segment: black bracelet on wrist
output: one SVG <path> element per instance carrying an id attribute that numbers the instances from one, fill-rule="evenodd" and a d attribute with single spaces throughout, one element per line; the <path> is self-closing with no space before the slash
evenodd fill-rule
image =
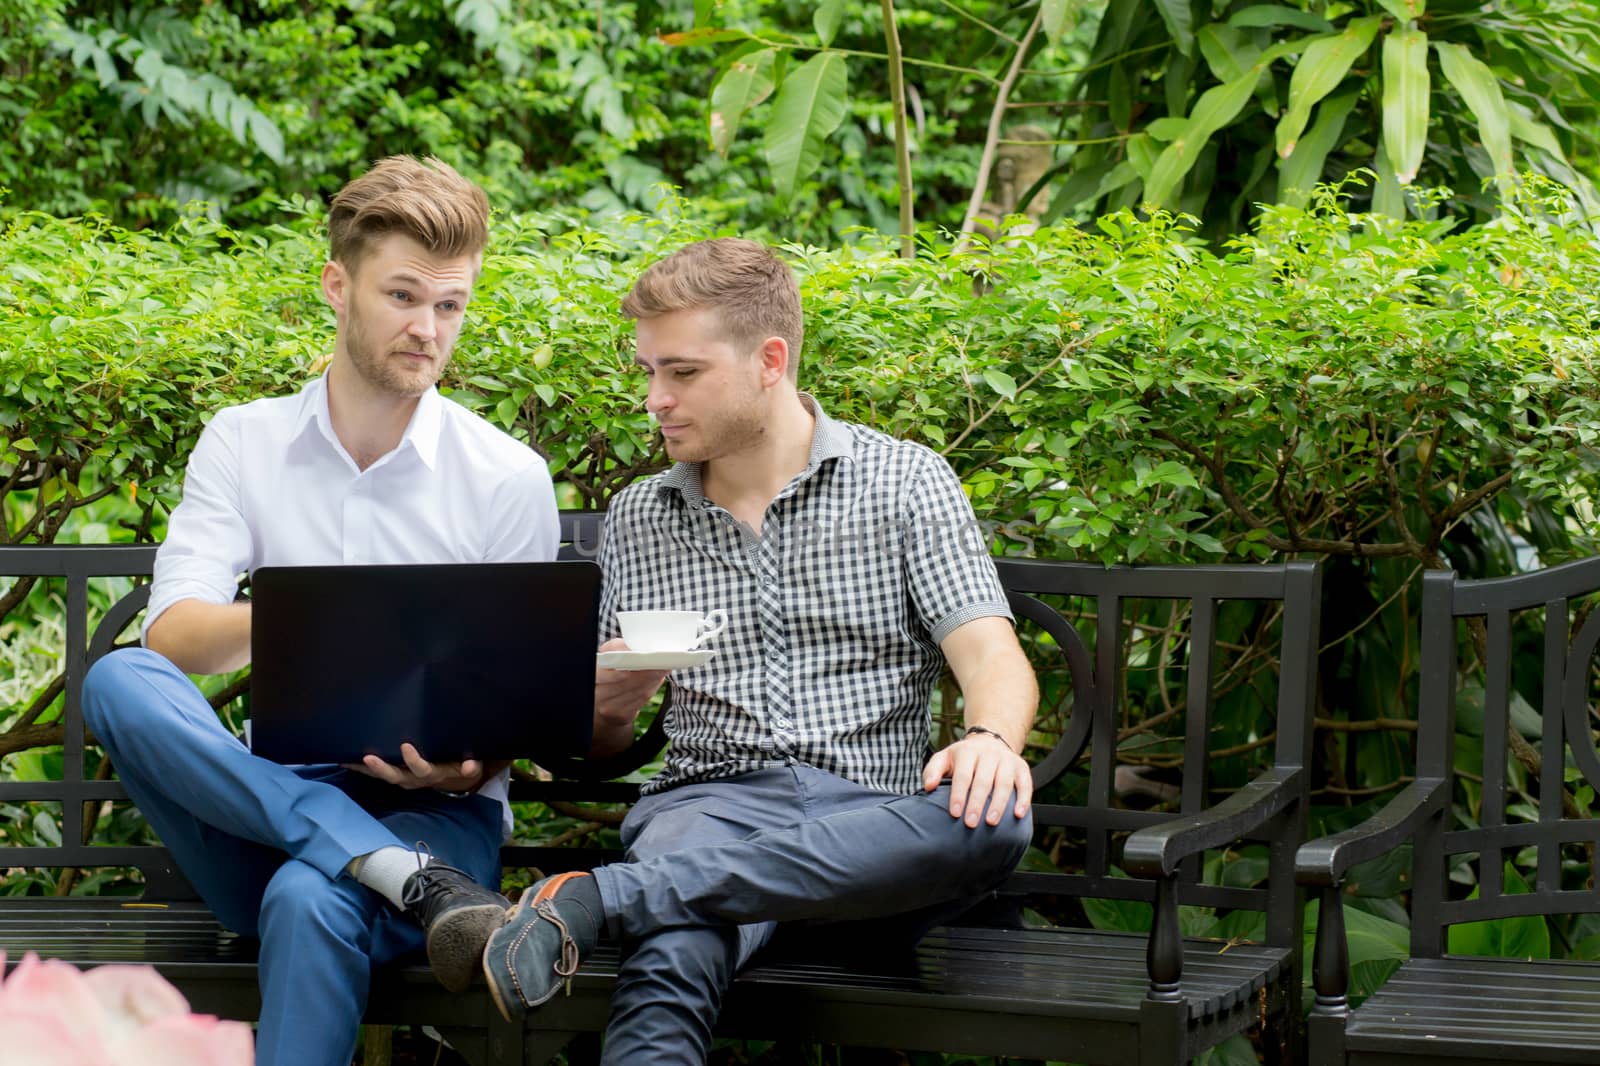
<path id="1" fill-rule="evenodd" d="M 997 731 L 981 725 L 970 725 L 966 727 L 963 738 L 969 737 L 975 734 L 980 734 L 992 736 L 999 740 L 1009 750 L 1011 750 L 1011 746 L 1004 736 Z"/>

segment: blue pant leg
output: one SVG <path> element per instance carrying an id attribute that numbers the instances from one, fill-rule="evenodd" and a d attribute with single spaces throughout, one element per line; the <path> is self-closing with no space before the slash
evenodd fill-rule
<path id="1" fill-rule="evenodd" d="M 637 939 L 626 939 L 605 1038 L 603 1061 L 608 1066 L 704 1066 L 725 991 L 742 965 L 773 935 L 774 922 L 739 924 L 718 923 L 659 929 Z M 800 814 L 790 770 L 771 770 L 745 776 L 738 781 L 687 785 L 639 801 L 623 829 L 629 861 L 638 861 L 749 835 L 765 826 L 787 824 Z"/>
<path id="2" fill-rule="evenodd" d="M 902 796 L 883 794 L 842 801 L 831 793 L 859 794 L 861 787 L 816 771 L 805 771 L 799 781 L 813 810 L 836 811 L 787 826 L 600 869 L 596 876 L 613 933 L 634 939 L 664 927 L 766 921 L 848 921 L 904 913 L 983 893 L 1003 879 L 1025 852 L 1031 837 L 1031 818 L 1003 817 L 999 825 L 970 828 L 948 814 L 948 784 L 933 793 Z"/>
<path id="3" fill-rule="evenodd" d="M 260 974 L 262 1001 L 257 1048 L 257 1066 L 349 1066 L 360 1022 L 367 1003 L 372 966 L 420 954 L 426 941 L 422 928 L 382 898 L 347 876 L 330 879 L 308 864 L 290 859 L 273 875 L 262 900 Z M 479 796 L 457 799 L 426 791 L 396 794 L 358 778 L 348 782 L 362 796 L 374 791 L 402 807 L 372 813 L 401 840 L 425 843 L 437 859 L 464 870 L 481 883 L 498 888 L 501 804 Z"/>
<path id="4" fill-rule="evenodd" d="M 221 725 L 211 707 L 189 679 L 165 658 L 142 648 L 107 654 L 86 675 L 83 694 L 85 720 L 111 756 L 131 796 L 175 853 L 185 844 L 179 822 L 196 818 L 225 833 L 297 857 L 334 879 L 353 857 L 402 843 L 335 785 L 301 776 L 291 769 L 254 756 Z M 187 874 L 212 862 L 204 849 L 189 856 L 177 855 Z"/>

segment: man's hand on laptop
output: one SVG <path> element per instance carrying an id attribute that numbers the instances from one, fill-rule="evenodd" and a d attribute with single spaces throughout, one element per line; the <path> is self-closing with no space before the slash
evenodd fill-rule
<path id="1" fill-rule="evenodd" d="M 404 766 L 387 763 L 376 755 L 367 755 L 361 763 L 345 764 L 346 768 L 406 789 L 431 788 L 449 792 L 467 792 L 475 790 L 482 782 L 485 768 L 480 760 L 468 759 L 458 763 L 446 762 L 432 763 L 424 759 L 418 750 L 409 743 L 403 743 L 401 749 Z"/>
<path id="2" fill-rule="evenodd" d="M 596 674 L 592 756 L 603 757 L 625 750 L 633 740 L 634 724 L 639 712 L 655 693 L 667 676 L 665 670 L 639 670 L 627 671 L 596 667 Z M 627 644 L 620 639 L 611 639 L 598 648 L 600 652 L 629 651 Z"/>

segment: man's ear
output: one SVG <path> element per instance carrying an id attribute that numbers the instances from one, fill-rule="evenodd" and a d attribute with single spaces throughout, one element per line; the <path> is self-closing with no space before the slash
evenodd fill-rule
<path id="1" fill-rule="evenodd" d="M 342 316 L 346 309 L 349 293 L 350 281 L 348 273 L 343 265 L 330 259 L 325 264 L 321 274 L 321 286 L 324 298 L 337 315 Z"/>
<path id="2" fill-rule="evenodd" d="M 783 338 L 774 336 L 766 339 L 757 353 L 761 363 L 761 385 L 770 388 L 782 381 L 788 374 L 790 355 L 789 346 Z"/>

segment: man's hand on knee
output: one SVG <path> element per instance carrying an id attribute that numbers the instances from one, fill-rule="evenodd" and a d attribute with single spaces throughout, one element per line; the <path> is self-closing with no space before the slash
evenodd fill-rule
<path id="1" fill-rule="evenodd" d="M 1004 739 L 993 733 L 975 731 L 934 754 L 924 768 L 923 784 L 926 791 L 933 792 L 946 777 L 951 781 L 950 812 L 952 818 L 963 818 L 968 826 L 975 828 L 981 820 L 997 826 L 1006 812 L 1006 799 L 1014 792 L 1016 797 L 1010 811 L 1015 818 L 1024 818 L 1031 804 L 1032 777 L 1028 762 L 1010 749 Z"/>
<path id="2" fill-rule="evenodd" d="M 429 788 L 452 792 L 472 792 L 483 782 L 484 766 L 479 760 L 469 759 L 459 762 L 446 762 L 432 763 L 424 759 L 416 747 L 409 743 L 403 743 L 401 749 L 404 765 L 389 764 L 374 754 L 366 756 L 361 763 L 345 764 L 346 768 L 406 789 Z"/>

